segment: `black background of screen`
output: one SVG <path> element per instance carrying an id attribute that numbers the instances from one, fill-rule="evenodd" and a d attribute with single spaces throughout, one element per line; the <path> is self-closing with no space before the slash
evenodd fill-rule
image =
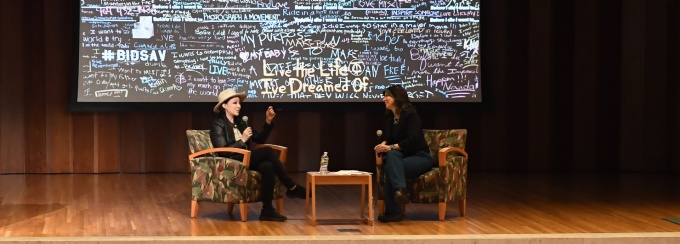
<path id="1" fill-rule="evenodd" d="M 77 89 L 82 86 L 82 79 L 84 76 L 81 69 L 83 67 L 81 63 L 78 67 L 78 83 L 74 85 L 71 110 L 80 111 L 103 110 L 170 110 L 174 111 L 181 110 L 204 110 L 212 104 L 214 104 L 216 93 L 223 89 L 231 87 L 242 92 L 249 85 L 244 85 L 242 80 L 240 86 L 235 82 L 227 82 L 206 93 L 207 95 L 198 98 L 194 97 L 190 97 L 185 95 L 182 99 L 180 95 L 174 96 L 174 99 L 166 100 L 168 102 L 138 102 L 141 101 L 148 101 L 145 97 L 141 97 L 141 100 L 137 100 L 137 102 L 127 103 L 125 99 L 114 99 L 102 102 L 78 102 L 75 98 L 75 94 L 81 94 L 82 90 Z M 360 78 L 368 78 L 374 98 L 367 100 L 359 101 L 356 99 L 337 99 L 333 100 L 313 99 L 302 100 L 298 99 L 294 101 L 282 99 L 280 98 L 260 99 L 253 97 L 248 98 L 250 102 L 249 107 L 256 109 L 274 104 L 280 110 L 292 110 L 307 111 L 312 110 L 316 111 L 323 110 L 367 110 L 382 109 L 382 106 L 379 102 L 381 98 L 374 96 L 377 94 L 385 87 L 392 84 L 398 84 L 406 86 L 409 91 L 416 93 L 419 91 L 417 86 L 409 87 L 409 85 L 414 83 L 405 82 L 403 77 L 399 80 L 385 83 L 383 77 L 375 76 L 364 77 L 358 76 L 352 78 L 350 74 L 347 79 Z M 461 99 L 449 99 L 443 101 L 449 101 L 444 103 L 438 102 L 431 102 L 433 99 L 422 99 L 417 97 L 412 97 L 412 100 L 418 104 L 420 104 L 419 108 L 422 110 L 437 110 L 442 108 L 451 109 L 477 109 L 482 107 L 481 98 L 482 96 L 481 81 L 475 93 L 473 98 L 469 97 Z M 126 68 L 138 66 L 143 64 L 143 62 L 132 62 L 126 61 L 114 60 L 108 64 L 118 63 L 119 68 L 125 67 Z M 342 50 L 338 53 L 351 49 L 360 50 L 360 48 L 367 48 L 361 44 L 362 47 L 342 42 L 338 42 L 337 47 L 341 47 Z M 262 62 L 257 62 L 259 65 L 252 65 L 260 76 L 258 77 L 253 76 L 250 78 L 262 78 Z M 317 33 L 315 34 L 311 34 L 305 37 L 306 38 L 314 40 L 322 40 L 324 34 Z M 78 47 L 83 49 L 83 36 L 88 36 L 79 31 L 78 35 L 79 39 Z M 159 44 L 156 42 L 146 42 L 137 40 L 140 45 L 163 45 L 168 46 L 167 42 L 164 44 Z M 154 36 L 149 40 L 154 40 L 161 33 L 163 33 L 162 28 L 154 28 Z M 368 47 L 381 47 L 380 42 L 375 40 L 371 40 Z M 280 85 L 287 79 L 292 77 L 283 77 L 279 76 L 273 77 L 275 81 L 277 78 Z M 89 59 L 93 59 L 94 55 L 92 53 L 78 54 L 79 60 L 83 60 L 83 55 L 90 56 Z M 321 61 L 329 61 L 333 59 L 328 59 L 328 51 L 323 51 L 321 56 L 327 59 Z M 402 43 L 394 41 L 393 44 L 390 48 L 399 48 Z M 266 45 L 266 49 L 274 50 L 278 47 L 271 44 L 271 43 Z M 183 71 L 173 71 L 175 70 L 169 72 L 169 78 Z M 476 69 L 476 78 L 479 79 L 481 71 L 478 66 Z M 477 49 L 478 53 L 476 62 L 482 62 L 483 58 L 480 59 L 481 53 Z M 275 63 L 283 60 L 272 58 L 270 59 L 266 61 Z M 480 33 L 479 30 L 484 28 L 476 27 L 478 32 L 477 39 L 483 41 L 485 38 L 479 38 Z M 383 42 L 388 39 L 389 34 L 382 37 L 374 37 L 377 38 L 382 38 Z M 446 73 L 439 76 L 433 73 L 432 77 L 446 77 Z M 462 46 L 458 46 L 455 52 L 460 53 L 462 49 Z M 422 6 L 429 7 L 430 2 L 428 0 L 425 4 L 419 4 Z M 77 21 L 78 26 L 88 24 L 86 23 L 81 23 L 80 18 Z M 292 10 L 293 1 L 289 1 L 287 6 L 291 7 Z M 189 23 L 185 23 L 187 24 L 199 26 L 205 24 Z M 471 1 L 471 4 L 478 6 L 478 1 Z M 200 15 L 200 13 L 192 13 L 192 16 L 196 17 Z M 293 17 L 281 17 L 279 18 L 289 20 Z M 384 54 L 392 54 L 393 50 L 389 50 Z M 394 26 L 387 22 L 386 26 Z M 185 27 L 187 30 L 196 28 Z M 354 16 L 363 17 L 358 14 L 354 14 Z M 167 22 L 171 25 L 177 23 L 171 22 Z M 166 62 L 170 59 L 167 55 L 166 58 Z M 105 62 L 100 61 L 100 64 L 107 64 Z M 208 63 L 204 62 L 204 67 L 208 65 Z M 327 24 L 333 25 L 336 23 L 324 23 Z M 409 47 L 402 46 L 401 48 L 405 49 Z M 222 80 L 233 79 L 228 77 Z M 278 48 L 285 46 L 281 44 Z M 421 9 L 424 7 L 419 7 L 416 9 Z M 313 63 L 310 58 L 309 63 Z M 443 63 L 438 61 L 433 63 Z M 316 68 L 317 75 L 319 70 Z M 365 4 L 370 1 L 364 1 Z M 400 6 L 404 8 L 409 6 Z M 325 34 L 328 40 L 328 34 Z M 413 40 L 419 40 L 417 37 Z M 249 64 L 245 61 L 246 66 Z M 466 3 L 470 1 L 462 1 Z M 351 11 L 355 13 L 359 11 Z M 476 19 L 480 19 L 479 15 Z M 108 28 L 112 30 L 116 28 Z M 98 37 L 102 35 L 94 35 Z M 292 78 L 296 78 L 294 74 Z M 334 79 L 338 77 L 330 77 Z M 82 10 L 78 9 L 79 13 Z M 393 35 L 392 40 L 395 40 Z M 296 33 L 290 32 L 294 35 Z M 117 49 L 115 47 L 110 49 Z M 341 64 L 348 64 L 345 62 Z M 375 1 L 376 4 L 379 1 Z M 271 4 L 273 2 L 267 2 Z M 419 19 L 418 22 L 422 22 Z M 381 22 L 380 25 L 384 25 Z M 381 73 L 383 70 L 379 70 Z M 121 75 L 119 73 L 115 75 Z M 216 79 L 220 79 L 218 76 Z M 412 81 L 415 79 L 409 79 Z"/>

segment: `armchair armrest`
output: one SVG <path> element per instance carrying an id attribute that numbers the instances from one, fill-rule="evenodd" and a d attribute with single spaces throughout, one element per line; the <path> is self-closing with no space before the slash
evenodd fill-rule
<path id="1" fill-rule="evenodd" d="M 468 156 L 467 152 L 460 148 L 456 147 L 447 147 L 440 149 L 438 152 L 438 163 L 439 167 L 443 167 L 445 166 L 447 162 L 446 157 L 449 152 L 456 152 L 460 154 L 465 158 L 466 158 L 467 160 Z"/>
<path id="2" fill-rule="evenodd" d="M 378 153 L 375 153 L 375 157 L 376 163 L 377 166 L 381 166 L 383 164 L 382 155 Z"/>
<path id="3" fill-rule="evenodd" d="M 377 184 L 377 199 L 380 200 L 384 200 L 384 186 L 383 188 L 384 180 L 384 176 L 383 172 L 384 168 L 383 159 L 382 161 L 383 154 L 379 153 L 375 153 L 376 167 L 376 172 L 375 177 Z M 383 205 L 379 205 L 378 207 L 379 211 L 384 210 L 384 206 Z"/>
<path id="4" fill-rule="evenodd" d="M 251 152 L 252 151 L 238 148 L 233 148 L 225 147 L 223 148 L 213 148 L 199 151 L 192 154 L 188 155 L 189 160 L 192 160 L 198 156 L 205 154 L 217 152 L 230 152 L 243 154 L 243 159 L 242 164 L 247 167 L 248 165 L 249 167 Z"/>
<path id="5" fill-rule="evenodd" d="M 467 152 L 460 148 L 454 147 L 447 147 L 439 150 L 438 154 L 439 176 L 439 202 L 452 202 L 456 199 L 461 199 L 464 201 L 466 195 L 467 175 L 467 166 L 468 156 Z M 452 152 L 456 152 L 451 157 L 447 157 L 447 155 Z M 461 209 L 461 215 L 464 215 L 464 209 Z"/>

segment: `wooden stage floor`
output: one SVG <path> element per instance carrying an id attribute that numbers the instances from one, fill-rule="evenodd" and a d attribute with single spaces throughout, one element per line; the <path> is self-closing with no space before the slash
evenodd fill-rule
<path id="1" fill-rule="evenodd" d="M 357 235 L 365 236 L 394 235 L 464 235 L 517 234 L 558 234 L 639 233 L 651 233 L 680 238 L 680 225 L 661 219 L 669 217 L 680 217 L 680 178 L 675 175 L 641 174 L 612 174 L 476 173 L 468 176 L 468 194 L 467 217 L 459 217 L 457 202 L 448 206 L 445 221 L 438 221 L 437 204 L 408 204 L 405 222 L 387 224 L 378 222 L 373 226 L 354 223 L 322 224 L 316 227 L 308 226 L 304 219 L 304 200 L 285 198 L 284 212 L 290 220 L 284 222 L 258 222 L 260 203 L 249 204 L 248 222 L 241 222 L 237 207 L 232 215 L 226 213 L 226 204 L 202 203 L 196 220 L 190 220 L 190 174 L 92 174 L 0 175 L 0 237 L 142 237 L 165 236 L 303 236 L 321 237 Z M 360 188 L 356 186 L 319 186 L 318 215 L 325 218 L 336 218 L 359 215 Z M 303 184 L 304 174 L 295 172 L 292 176 L 299 184 Z"/>

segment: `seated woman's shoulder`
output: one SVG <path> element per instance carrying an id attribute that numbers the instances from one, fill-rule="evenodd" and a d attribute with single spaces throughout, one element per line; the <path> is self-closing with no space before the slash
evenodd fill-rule
<path id="1" fill-rule="evenodd" d="M 213 120 L 213 124 L 223 124 L 225 123 L 225 119 L 221 117 L 217 117 Z"/>
<path id="2" fill-rule="evenodd" d="M 413 107 L 411 107 L 411 108 L 403 110 L 402 113 L 402 114 L 407 115 L 418 114 L 417 110 Z"/>

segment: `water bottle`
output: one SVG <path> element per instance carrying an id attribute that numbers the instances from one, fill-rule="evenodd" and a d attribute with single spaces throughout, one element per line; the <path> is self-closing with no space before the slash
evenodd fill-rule
<path id="1" fill-rule="evenodd" d="M 320 170 L 318 171 L 322 174 L 327 174 L 328 172 L 328 163 L 329 161 L 328 152 L 324 152 L 324 153 L 321 157 L 320 166 Z"/>

